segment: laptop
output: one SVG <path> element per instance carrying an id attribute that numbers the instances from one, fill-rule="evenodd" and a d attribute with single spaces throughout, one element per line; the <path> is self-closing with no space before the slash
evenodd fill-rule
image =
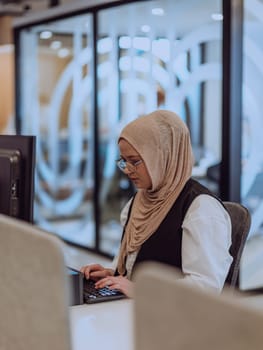
<path id="1" fill-rule="evenodd" d="M 119 300 L 127 297 L 124 294 L 117 290 L 106 287 L 98 289 L 95 288 L 95 282 L 92 280 L 87 280 L 82 273 L 78 270 L 68 266 L 67 271 L 70 277 L 71 281 L 72 296 L 71 305 L 75 305 L 85 303 L 90 304 L 108 301 Z"/>

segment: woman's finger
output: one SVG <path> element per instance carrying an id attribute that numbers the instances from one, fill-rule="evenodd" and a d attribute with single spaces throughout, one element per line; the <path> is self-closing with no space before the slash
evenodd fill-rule
<path id="1" fill-rule="evenodd" d="M 112 279 L 108 277 L 104 277 L 106 278 L 103 278 L 96 282 L 95 287 L 97 288 L 101 288 L 112 285 L 113 283 Z"/>

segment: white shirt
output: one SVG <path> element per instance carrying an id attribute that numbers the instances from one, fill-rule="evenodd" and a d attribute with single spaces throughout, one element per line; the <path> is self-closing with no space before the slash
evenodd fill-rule
<path id="1" fill-rule="evenodd" d="M 204 194 L 196 197 L 190 206 L 183 221 L 182 228 L 182 271 L 185 277 L 179 281 L 185 283 L 189 283 L 202 288 L 211 290 L 220 293 L 224 285 L 231 263 L 233 259 L 229 252 L 231 244 L 231 220 L 229 215 L 220 203 L 214 197 Z M 138 251 L 127 256 L 127 261 L 126 266 L 129 279 Z M 129 201 L 121 213 L 121 222 L 123 226 L 126 221 L 128 211 L 131 201 Z M 118 260 L 116 256 L 113 263 L 115 269 Z"/>

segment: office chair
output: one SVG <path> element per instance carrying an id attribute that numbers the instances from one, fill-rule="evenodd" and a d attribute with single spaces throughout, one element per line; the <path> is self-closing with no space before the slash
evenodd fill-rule
<path id="1" fill-rule="evenodd" d="M 0 350 L 72 350 L 68 307 L 69 295 L 69 282 L 66 275 L 63 249 L 61 241 L 57 237 L 53 236 L 30 224 L 4 215 L 0 215 L 0 301 L 1 314 L 0 319 Z"/>
<path id="2" fill-rule="evenodd" d="M 262 325 L 263 321 L 263 311 L 243 298 L 237 291 L 233 291 L 219 295 L 198 288 L 186 283 L 180 283 L 180 279 L 176 278 L 177 272 L 180 277 L 179 271 L 173 267 L 156 263 L 141 263 L 136 272 L 135 285 L 134 323 L 135 349 L 140 350 L 150 349 L 157 350 L 163 349 L 168 350 L 246 350 L 250 349 L 257 350 L 262 349 L 263 339 Z"/>
<path id="3" fill-rule="evenodd" d="M 223 203 L 228 211 L 231 218 L 232 228 L 232 244 L 230 250 L 231 256 L 232 254 L 233 260 L 229 272 L 227 276 L 225 284 L 233 288 L 238 286 L 239 275 L 239 271 L 241 256 L 246 242 L 250 227 L 251 223 L 251 217 L 249 212 L 247 208 L 240 204 L 234 202 L 224 201 Z"/>

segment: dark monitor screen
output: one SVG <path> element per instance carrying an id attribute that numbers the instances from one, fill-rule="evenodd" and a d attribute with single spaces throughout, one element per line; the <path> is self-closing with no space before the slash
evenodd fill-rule
<path id="1" fill-rule="evenodd" d="M 36 140 L 36 136 L 12 135 L 0 135 L 0 213 L 15 217 L 19 219 L 33 223 L 34 190 L 35 155 Z"/>

